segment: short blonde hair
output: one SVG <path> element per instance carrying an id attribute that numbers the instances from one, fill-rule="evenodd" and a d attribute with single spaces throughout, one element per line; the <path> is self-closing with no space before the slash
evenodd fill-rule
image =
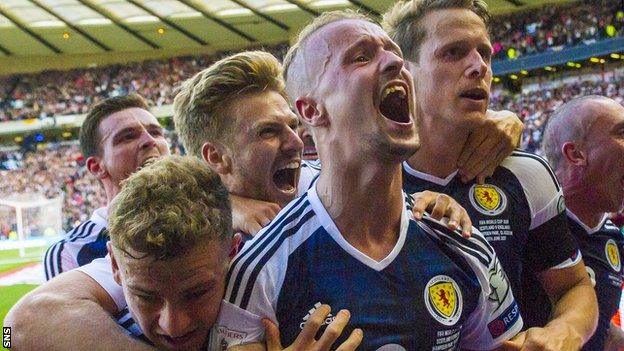
<path id="1" fill-rule="evenodd" d="M 491 17 L 488 11 L 486 2 L 483 0 L 412 0 L 408 1 L 399 1 L 389 10 L 383 16 L 382 26 L 391 38 L 401 49 L 405 58 L 413 62 L 418 62 L 419 49 L 427 34 L 427 29 L 420 25 L 423 18 L 429 13 L 436 10 L 450 9 L 455 8 L 470 10 L 479 16 L 483 21 L 486 27 L 489 27 Z"/>
<path id="2" fill-rule="evenodd" d="M 129 254 L 129 250 L 161 259 L 177 257 L 187 252 L 198 243 L 207 240 L 215 240 L 228 246 L 232 237 L 231 210 L 227 192 L 218 175 L 211 171 L 201 160 L 191 156 L 165 156 L 154 163 L 136 172 L 122 183 L 122 189 L 111 205 L 109 213 L 109 232 L 113 245 L 132 257 L 137 258 Z"/>
<path id="3" fill-rule="evenodd" d="M 283 81 L 281 77 L 281 66 L 278 60 L 269 53 L 261 51 L 245 51 L 222 59 L 183 82 L 174 100 L 174 123 L 182 141 L 189 154 L 200 157 L 202 145 L 207 141 L 220 141 L 229 144 L 234 133 L 238 132 L 228 112 L 230 104 L 243 95 L 263 92 L 269 90 L 275 91 L 286 98 Z"/>
<path id="4" fill-rule="evenodd" d="M 379 24 L 369 17 L 351 9 L 345 10 L 329 11 L 323 13 L 302 29 L 293 45 L 289 49 L 284 58 L 283 63 L 284 80 L 286 83 L 286 91 L 293 102 L 299 97 L 303 95 L 303 90 L 309 88 L 307 83 L 308 78 L 304 72 L 300 72 L 296 75 L 289 75 L 289 69 L 293 66 L 303 64 L 301 56 L 305 54 L 300 51 L 306 51 L 303 49 L 307 41 L 312 34 L 329 24 L 343 20 L 361 20 L 373 23 L 379 25 Z"/>

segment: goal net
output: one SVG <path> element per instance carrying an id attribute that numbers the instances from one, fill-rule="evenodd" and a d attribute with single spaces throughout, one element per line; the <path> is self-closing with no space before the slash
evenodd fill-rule
<path id="1" fill-rule="evenodd" d="M 25 248 L 47 245 L 50 240 L 63 234 L 62 221 L 62 209 L 63 199 L 60 197 L 49 199 L 40 194 L 15 194 L 5 198 L 0 198 L 0 250 L 13 249 L 19 249 L 20 256 L 25 256 Z"/>

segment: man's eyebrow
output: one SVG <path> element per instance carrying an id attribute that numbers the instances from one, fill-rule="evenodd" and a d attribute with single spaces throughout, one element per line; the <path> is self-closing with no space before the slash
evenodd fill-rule
<path id="1" fill-rule="evenodd" d="M 154 291 L 151 291 L 135 285 L 126 283 L 128 289 L 138 292 L 150 295 L 154 294 Z"/>

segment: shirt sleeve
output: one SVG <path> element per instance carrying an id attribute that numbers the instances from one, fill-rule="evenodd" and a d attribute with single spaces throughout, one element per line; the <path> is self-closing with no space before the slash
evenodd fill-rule
<path id="1" fill-rule="evenodd" d="M 211 332 L 210 342 L 211 346 L 210 350 L 216 350 L 225 349 L 232 346 L 258 342 L 264 340 L 264 328 L 261 322 L 262 318 L 259 316 L 228 302 L 224 300 L 222 301 L 218 319 Z"/>
<path id="2" fill-rule="evenodd" d="M 482 350 L 490 350 L 499 347 L 502 343 L 520 332 L 523 326 L 523 322 L 518 305 L 513 295 L 509 282 L 497 256 L 491 246 L 479 232 L 473 230 L 471 241 L 481 248 L 479 251 L 480 259 L 475 256 L 467 256 L 467 260 L 479 280 L 482 290 L 477 307 L 468 318 L 463 327 L 460 343 L 461 349 Z"/>
<path id="3" fill-rule="evenodd" d="M 79 267 L 74 257 L 65 250 L 65 240 L 61 240 L 52 244 L 45 253 L 43 265 L 44 267 L 45 279 L 49 280 L 64 272 Z"/>
<path id="4" fill-rule="evenodd" d="M 105 256 L 107 257 L 97 259 L 86 265 L 76 268 L 80 271 L 86 274 L 96 281 L 109 295 L 113 300 L 120 311 L 127 305 L 123 293 L 123 288 L 114 280 L 112 270 L 110 255 Z"/>
<path id="5" fill-rule="evenodd" d="M 553 171 L 544 159 L 536 155 L 515 150 L 512 157 L 505 161 L 502 165 L 512 171 L 521 184 L 530 210 L 531 219 L 525 252 L 524 263 L 532 272 L 539 272 L 556 267 L 563 268 L 572 266 L 581 261 L 576 240 L 569 231 L 565 211 L 565 203 L 562 190 Z"/>

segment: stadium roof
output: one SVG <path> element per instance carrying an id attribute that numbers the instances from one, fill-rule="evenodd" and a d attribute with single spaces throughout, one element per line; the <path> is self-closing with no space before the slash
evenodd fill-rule
<path id="1" fill-rule="evenodd" d="M 101 54 L 117 56 L 121 53 L 159 51 L 211 52 L 287 41 L 302 25 L 324 10 L 350 7 L 377 15 L 384 12 L 395 0 L 1 0 L 0 5 L 0 64 L 3 59 L 29 57 L 46 57 L 64 55 L 88 55 Z M 487 0 L 494 14 L 544 4 L 543 0 Z"/>

